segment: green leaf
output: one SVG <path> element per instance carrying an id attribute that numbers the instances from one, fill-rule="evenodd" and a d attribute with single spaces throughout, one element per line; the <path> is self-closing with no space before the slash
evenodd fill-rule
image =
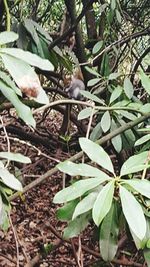
<path id="1" fill-rule="evenodd" d="M 78 200 L 77 199 L 72 201 L 68 203 L 67 203 L 62 207 L 57 210 L 56 213 L 57 219 L 63 221 L 68 221 L 72 219 L 72 216 L 75 208 L 78 203 Z"/>
<path id="2" fill-rule="evenodd" d="M 108 78 L 108 80 L 113 80 L 117 79 L 120 75 L 119 73 L 111 73 Z"/>
<path id="3" fill-rule="evenodd" d="M 92 54 L 97 54 L 99 52 L 103 45 L 103 41 L 98 41 L 94 46 L 92 50 Z"/>
<path id="4" fill-rule="evenodd" d="M 27 51 L 22 50 L 18 48 L 2 48 L 0 51 L 2 53 L 12 56 L 21 60 L 24 61 L 30 65 L 37 67 L 43 70 L 51 71 L 55 69 L 54 68 L 50 61 L 46 59 L 43 59 L 37 55 Z"/>
<path id="5" fill-rule="evenodd" d="M 82 216 L 75 219 L 69 223 L 67 228 L 65 228 L 63 236 L 64 239 L 67 239 L 72 238 L 79 235 L 87 226 L 89 222 L 89 218 L 88 218 L 87 214 L 83 214 Z"/>
<path id="6" fill-rule="evenodd" d="M 118 23 L 121 23 L 122 18 L 120 13 L 117 9 L 116 12 L 116 16 Z"/>
<path id="7" fill-rule="evenodd" d="M 100 76 L 100 74 L 98 72 L 91 68 L 87 66 L 84 68 L 90 73 L 96 76 Z"/>
<path id="8" fill-rule="evenodd" d="M 0 158 L 4 158 L 9 160 L 23 163 L 31 163 L 31 162 L 30 158 L 23 155 L 19 153 L 5 152 L 0 152 Z"/>
<path id="9" fill-rule="evenodd" d="M 150 110 L 150 103 L 149 103 L 142 105 L 139 109 L 140 111 L 144 113 L 148 113 Z"/>
<path id="10" fill-rule="evenodd" d="M 137 155 L 132 156 L 128 159 L 126 160 L 122 166 L 120 174 L 122 176 L 133 173 L 143 170 L 146 167 L 145 162 L 147 161 L 148 155 L 148 151 L 145 151 Z"/>
<path id="11" fill-rule="evenodd" d="M 134 91 L 133 86 L 129 78 L 126 77 L 124 81 L 124 91 L 126 95 L 130 100 L 133 96 Z"/>
<path id="12" fill-rule="evenodd" d="M 91 116 L 92 111 L 93 113 L 93 114 L 97 113 L 97 110 L 96 110 L 93 112 L 93 109 L 90 107 L 88 107 L 84 109 L 79 112 L 78 116 L 78 120 L 82 120 Z"/>
<path id="13" fill-rule="evenodd" d="M 9 223 L 8 214 L 7 215 L 8 211 L 8 209 L 10 213 L 10 208 L 6 205 L 3 203 L 2 209 L 0 215 L 0 224 L 1 228 L 5 233 L 7 231 L 10 225 Z"/>
<path id="14" fill-rule="evenodd" d="M 90 135 L 90 140 L 95 142 L 97 140 L 102 136 L 101 122 L 97 123 L 95 127 L 93 129 Z"/>
<path id="15" fill-rule="evenodd" d="M 148 94 L 150 95 L 150 79 L 143 71 L 142 69 L 140 72 L 140 76 L 142 85 Z"/>
<path id="16" fill-rule="evenodd" d="M 137 140 L 134 145 L 137 146 L 142 144 L 150 140 L 150 134 L 148 134 L 144 136 Z M 146 129 L 145 128 L 145 130 L 146 130 Z"/>
<path id="17" fill-rule="evenodd" d="M 102 182 L 102 179 L 96 178 L 92 178 L 88 179 L 84 179 L 76 182 L 70 186 L 58 192 L 55 196 L 53 200 L 54 203 L 62 203 L 67 202 L 82 196 L 85 193 L 89 190 L 90 190 L 96 187 L 102 183 L 105 179 Z"/>
<path id="18" fill-rule="evenodd" d="M 1 195 L 0 193 L 0 219 L 1 217 L 3 205 Z"/>
<path id="19" fill-rule="evenodd" d="M 150 266 L 150 249 L 146 249 L 146 247 L 143 252 L 144 252 L 144 256 L 148 266 Z"/>
<path id="20" fill-rule="evenodd" d="M 78 203 L 74 211 L 72 219 L 73 220 L 78 216 L 92 209 L 95 201 L 97 197 L 98 193 L 99 192 L 93 192 L 88 195 Z"/>
<path id="21" fill-rule="evenodd" d="M 133 188 L 138 192 L 144 196 L 145 196 L 150 199 L 150 181 L 143 179 L 145 180 L 133 179 L 131 180 L 124 180 L 124 182 L 122 182 L 131 186 Z"/>
<path id="22" fill-rule="evenodd" d="M 30 108 L 21 102 L 18 97 L 12 89 L 2 82 L 0 80 L 0 90 L 7 99 L 12 103 L 15 108 L 18 115 L 23 121 L 35 128 L 36 124 L 35 120 L 34 119 L 31 111 Z"/>
<path id="23" fill-rule="evenodd" d="M 39 42 L 39 38 L 37 32 L 33 23 L 32 24 L 33 21 L 29 19 L 25 19 L 24 22 L 24 26 L 32 38 L 35 43 L 37 47 L 38 48 Z M 39 49 L 38 50 L 38 52 L 40 52 Z"/>
<path id="24" fill-rule="evenodd" d="M 142 241 L 144 240 L 141 240 L 135 235 L 131 229 L 130 227 L 130 232 L 131 234 L 137 249 L 140 250 L 138 249 L 143 249 L 145 246 L 145 242 Z"/>
<path id="25" fill-rule="evenodd" d="M 128 106 L 130 102 L 126 100 L 121 100 L 123 101 L 118 101 L 112 106 L 115 107 L 119 107 Z"/>
<path id="26" fill-rule="evenodd" d="M 0 45 L 2 45 L 12 42 L 16 41 L 18 38 L 18 34 L 14 33 L 16 32 L 9 31 L 11 32 L 5 31 L 3 32 L 1 32 L 0 35 Z"/>
<path id="27" fill-rule="evenodd" d="M 110 129 L 111 123 L 111 119 L 109 111 L 106 111 L 103 115 L 101 119 L 101 127 L 104 133 L 105 133 Z"/>
<path id="28" fill-rule="evenodd" d="M 15 93 L 19 95 L 20 96 L 22 96 L 22 93 L 20 89 L 15 85 L 14 81 L 11 80 L 9 76 L 4 73 L 5 72 L 0 71 L 0 79 L 10 87 L 12 88 L 10 89 L 13 89 Z"/>
<path id="29" fill-rule="evenodd" d="M 88 91 L 82 90 L 81 89 L 81 94 L 87 98 L 95 102 L 99 103 L 103 105 L 105 105 L 104 101 L 100 99 L 100 98 L 93 94 Z"/>
<path id="30" fill-rule="evenodd" d="M 48 104 L 49 102 L 49 100 L 45 92 L 41 86 L 40 83 L 39 79 L 33 68 L 25 62 L 21 60 L 6 54 L 2 54 L 1 56 L 6 69 L 8 69 L 9 72 L 15 81 L 19 88 L 24 89 L 26 89 L 26 91 L 30 90 L 35 89 L 38 93 L 37 97 L 32 97 L 35 101 L 40 103 L 43 104 Z M 14 67 L 15 65 L 15 69 Z"/>
<path id="31" fill-rule="evenodd" d="M 57 167 L 59 170 L 72 176 L 76 176 L 78 175 L 83 176 L 94 177 L 98 177 L 104 181 L 104 179 L 110 179 L 110 178 L 107 174 L 96 168 L 87 164 L 81 163 L 77 164 L 72 162 L 68 160 L 63 162 L 62 162 L 57 165 Z"/>
<path id="32" fill-rule="evenodd" d="M 116 100 L 122 93 L 122 91 L 123 91 L 121 86 L 117 86 L 113 91 L 110 98 L 110 103 L 109 101 L 110 104 Z"/>
<path id="33" fill-rule="evenodd" d="M 112 143 L 115 149 L 118 153 L 121 151 L 122 147 L 122 139 L 120 134 L 116 136 L 111 139 L 111 143 Z M 111 132 L 112 132 L 118 128 L 118 127 L 114 120 L 112 120 L 111 125 Z"/>
<path id="34" fill-rule="evenodd" d="M 13 189 L 18 191 L 22 191 L 23 189 L 21 184 L 19 180 L 5 168 L 3 163 L 2 162 L 1 160 L 0 163 L 0 176 L 2 180 L 7 186 L 12 188 Z"/>
<path id="35" fill-rule="evenodd" d="M 121 186 L 120 187 L 120 196 L 123 212 L 125 217 L 127 221 L 129 226 L 135 235 L 141 240 L 143 239 L 146 233 L 146 222 L 143 211 L 141 206 L 134 196 L 128 190 Z"/>
<path id="36" fill-rule="evenodd" d="M 113 165 L 110 158 L 103 148 L 99 145 L 93 142 L 87 138 L 82 137 L 78 139 L 80 140 L 79 141 L 81 149 L 85 152 L 92 161 L 96 162 L 96 163 L 104 168 L 114 174 L 114 170 Z"/>
<path id="37" fill-rule="evenodd" d="M 32 20 L 30 20 L 35 27 L 36 29 L 40 34 L 41 35 L 44 37 L 45 37 L 45 39 L 51 42 L 52 42 L 52 38 L 49 33 L 42 28 L 42 26 L 39 26 L 41 25 L 36 22 Z M 26 19 L 24 21 L 28 20 L 30 19 Z"/>
<path id="38" fill-rule="evenodd" d="M 114 10 L 115 10 L 116 6 L 116 0 L 111 0 L 111 9 Z"/>
<path id="39" fill-rule="evenodd" d="M 144 132 L 149 133 L 150 132 L 150 128 L 141 128 L 136 130 L 139 132 Z"/>
<path id="40" fill-rule="evenodd" d="M 106 261 L 112 261 L 117 251 L 118 243 L 118 236 L 119 230 L 117 214 L 117 208 L 115 204 L 113 202 L 110 210 L 104 219 L 101 226 L 100 231 L 100 238 L 99 243 L 100 247 L 100 251 L 102 258 Z"/>
<path id="41" fill-rule="evenodd" d="M 118 110 L 120 111 L 116 111 L 116 113 L 120 114 L 124 117 L 132 121 L 136 120 L 137 118 L 137 116 L 136 116 L 130 112 L 123 110 Z"/>
<path id="42" fill-rule="evenodd" d="M 150 250 L 150 238 L 147 242 L 147 248 L 149 248 Z"/>
<path id="43" fill-rule="evenodd" d="M 97 226 L 100 225 L 100 224 L 109 211 L 111 207 L 113 198 L 114 190 L 114 181 L 110 181 L 112 182 L 107 183 L 103 188 L 98 195 L 93 207 L 92 214 L 92 216 L 94 221 Z"/>
<path id="44" fill-rule="evenodd" d="M 99 78 L 96 78 L 89 80 L 87 84 L 87 86 L 90 86 L 88 87 L 96 85 L 97 83 L 101 81 L 101 79 Z"/>

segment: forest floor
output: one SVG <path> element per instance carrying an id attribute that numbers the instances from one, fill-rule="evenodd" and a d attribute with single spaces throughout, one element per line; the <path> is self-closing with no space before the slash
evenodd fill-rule
<path id="1" fill-rule="evenodd" d="M 56 215 L 57 205 L 53 204 L 53 197 L 63 187 L 63 181 L 62 174 L 58 172 L 44 180 L 43 182 L 29 190 L 25 194 L 14 199 L 11 203 L 12 207 L 10 219 L 11 224 L 7 232 L 0 231 L 0 267 L 20 267 L 32 267 L 36 266 L 43 267 L 51 266 L 60 267 L 79 266 L 77 263 L 79 253 L 83 259 L 83 267 L 114 266 L 135 266 L 140 267 L 145 266 L 141 251 L 137 252 L 133 243 L 130 239 L 125 236 L 121 236 L 119 242 L 119 248 L 115 260 L 109 264 L 103 262 L 99 254 L 98 242 L 93 235 L 94 228 L 92 224 L 81 234 L 81 246 L 78 238 L 75 238 L 70 241 L 64 241 L 62 237 L 63 228 L 67 225 L 57 220 Z M 21 177 L 24 187 L 25 186 L 45 173 L 56 165 L 56 161 L 51 159 L 63 160 L 70 157 L 70 153 L 60 151 L 54 155 L 52 155 L 51 151 L 35 143 L 34 146 L 38 147 L 39 152 L 35 150 L 35 148 L 24 143 L 19 143 L 15 138 L 15 134 L 9 134 L 11 145 L 11 151 L 20 152 L 31 158 L 33 164 L 25 165 L 15 165 L 15 168 L 19 168 L 23 174 Z M 57 117 L 50 120 L 45 120 L 41 130 L 46 132 L 48 128 L 54 134 L 59 127 L 61 119 Z M 2 135 L 0 142 L 4 150 L 6 145 L 6 144 Z M 43 151 L 40 155 L 39 151 Z"/>

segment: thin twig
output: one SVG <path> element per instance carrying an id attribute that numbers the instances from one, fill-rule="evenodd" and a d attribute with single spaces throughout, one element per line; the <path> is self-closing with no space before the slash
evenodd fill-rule
<path id="1" fill-rule="evenodd" d="M 19 267 L 19 244 L 18 243 L 16 231 L 13 225 L 10 214 L 8 212 L 8 216 L 11 227 L 13 232 L 16 245 L 16 250 L 17 256 L 16 254 L 17 261 L 16 259 L 17 263 L 16 261 L 16 266 Z"/>
<path id="2" fill-rule="evenodd" d="M 118 40 L 114 42 L 101 51 L 93 60 L 93 65 L 95 65 L 98 60 L 99 60 L 100 56 L 104 54 L 106 52 L 111 51 L 109 50 L 113 49 L 114 46 L 120 44 L 118 45 L 123 45 L 123 44 L 132 40 L 138 37 L 142 37 L 141 36 L 149 34 L 150 28 L 148 28 L 139 32 L 134 33 L 128 36 L 125 36 L 125 37 Z"/>
<path id="3" fill-rule="evenodd" d="M 109 140 L 110 140 L 114 137 L 124 132 L 129 129 L 131 129 L 142 122 L 150 118 L 150 112 L 133 121 L 127 123 L 120 127 L 116 129 L 112 132 L 106 135 L 97 141 L 98 144 L 101 145 L 105 143 Z M 24 193 L 36 186 L 38 185 L 46 179 L 52 175 L 54 175 L 58 171 L 57 167 L 54 168 L 48 171 L 43 175 L 42 175 L 36 180 L 32 182 L 23 188 L 23 192 L 21 193 Z M 81 158 L 83 154 L 83 152 L 81 151 L 68 159 L 71 161 L 75 161 Z M 15 199 L 15 198 L 19 196 L 19 193 L 17 192 L 8 199 L 11 201 Z"/>

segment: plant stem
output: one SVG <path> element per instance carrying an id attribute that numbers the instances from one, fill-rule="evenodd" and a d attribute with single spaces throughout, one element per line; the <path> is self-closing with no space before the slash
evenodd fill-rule
<path id="1" fill-rule="evenodd" d="M 133 121 L 129 122 L 118 128 L 112 132 L 103 137 L 96 142 L 100 145 L 101 145 L 105 143 L 109 140 L 118 135 L 124 132 L 129 129 L 131 129 L 135 126 L 144 121 L 150 118 L 150 112 Z M 58 172 L 57 166 L 56 166 L 42 175 L 37 179 L 32 182 L 23 188 L 23 194 L 29 190 L 36 186 L 52 175 L 53 175 Z M 74 162 L 74 161 L 78 160 L 82 157 L 83 153 L 81 150 L 80 152 L 76 154 L 69 158 L 69 160 Z M 9 197 L 9 201 L 11 201 L 15 199 L 15 198 L 19 196 L 19 194 L 17 191 L 15 194 Z"/>
<path id="2" fill-rule="evenodd" d="M 10 21 L 10 17 L 11 19 L 8 5 L 7 0 L 4 0 L 4 4 L 6 12 L 7 24 L 7 31 L 10 31 L 10 24 L 11 26 Z"/>
<path id="3" fill-rule="evenodd" d="M 66 100 L 58 100 L 45 105 L 33 111 L 33 115 L 34 114 L 38 112 L 44 111 L 44 110 L 53 106 L 59 105 L 70 104 L 79 104 L 84 106 L 91 107 L 93 108 L 93 104 L 94 103 L 84 102 L 86 101 L 81 101 L 69 99 L 64 99 Z M 125 107 L 107 107 L 99 106 L 95 106 L 94 108 L 98 110 L 101 111 L 108 111 L 123 110 L 135 112 L 140 113 L 142 115 L 144 115 L 144 113 L 139 110 L 133 109 L 135 108 Z"/>

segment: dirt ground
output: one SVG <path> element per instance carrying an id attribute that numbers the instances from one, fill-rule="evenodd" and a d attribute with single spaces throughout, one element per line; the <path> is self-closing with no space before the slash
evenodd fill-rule
<path id="1" fill-rule="evenodd" d="M 18 197 L 11 202 L 12 208 L 10 219 L 11 224 L 7 232 L 0 231 L 0 267 L 15 267 L 31 267 L 36 266 L 45 267 L 50 266 L 58 267 L 81 266 L 77 263 L 79 252 L 83 260 L 83 266 L 95 267 L 102 266 L 135 266 L 140 267 L 145 266 L 141 252 L 137 252 L 132 242 L 124 236 L 121 236 L 119 243 L 119 247 L 116 258 L 112 263 L 108 264 L 103 262 L 99 255 L 98 242 L 93 234 L 95 230 L 91 222 L 88 227 L 81 235 L 81 242 L 82 246 L 80 246 L 80 240 L 77 238 L 67 241 L 62 240 L 62 234 L 65 224 L 57 220 L 56 215 L 56 210 L 58 207 L 52 203 L 54 195 L 63 187 L 63 181 L 62 174 L 58 173 L 49 177 L 37 186 L 34 187 L 22 196 Z M 22 139 L 19 134 L 13 133 L 9 133 L 11 145 L 11 151 L 21 152 L 31 158 L 32 164 L 26 165 L 16 164 L 11 166 L 12 168 L 17 168 L 21 170 L 22 176 L 20 178 L 24 186 L 37 179 L 57 164 L 56 160 L 63 160 L 70 157 L 70 151 L 68 152 L 57 151 L 54 155 L 51 150 L 39 144 L 36 144 L 36 139 L 33 144 L 35 147 L 30 146 L 23 142 L 19 142 L 17 138 Z M 55 133 L 60 124 L 61 118 L 54 117 L 49 120 L 45 120 L 41 127 L 36 129 L 38 133 L 48 133 L 48 128 L 51 133 Z M 2 133 L 0 142 L 1 144 L 1 150 L 7 149 L 6 141 Z"/>

